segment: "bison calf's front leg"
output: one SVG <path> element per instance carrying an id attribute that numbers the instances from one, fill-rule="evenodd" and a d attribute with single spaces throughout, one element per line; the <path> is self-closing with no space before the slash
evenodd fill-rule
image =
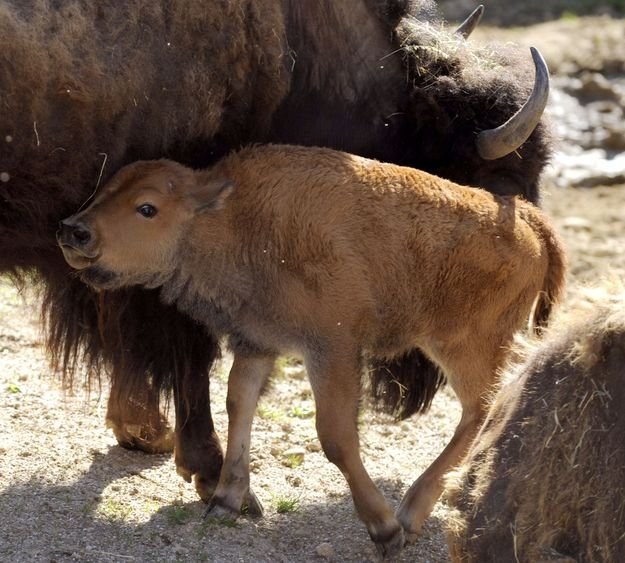
<path id="1" fill-rule="evenodd" d="M 250 452 L 250 436 L 253 419 L 258 399 L 275 363 L 275 356 L 256 356 L 252 357 L 236 354 L 229 376 L 227 400 L 227 410 L 229 419 L 227 448 L 224 462 L 216 489 L 210 501 L 206 514 L 219 518 L 235 518 L 240 515 L 242 506 L 246 504 L 250 514 L 262 515 L 262 507 L 250 488 L 249 470 Z"/>

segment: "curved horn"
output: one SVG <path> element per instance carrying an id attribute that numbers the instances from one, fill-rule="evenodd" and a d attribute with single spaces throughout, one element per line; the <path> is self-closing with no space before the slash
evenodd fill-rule
<path id="1" fill-rule="evenodd" d="M 467 39 L 479 24 L 482 18 L 484 11 L 484 5 L 479 5 L 459 26 L 454 32 L 458 34 Z"/>
<path id="2" fill-rule="evenodd" d="M 546 64 L 542 56 L 536 48 L 530 47 L 535 66 L 535 79 L 533 91 L 524 105 L 508 121 L 496 128 L 482 131 L 477 136 L 476 144 L 479 155 L 485 160 L 493 160 L 504 157 L 518 149 L 530 136 L 538 124 L 547 103 L 549 92 L 549 72 Z"/>

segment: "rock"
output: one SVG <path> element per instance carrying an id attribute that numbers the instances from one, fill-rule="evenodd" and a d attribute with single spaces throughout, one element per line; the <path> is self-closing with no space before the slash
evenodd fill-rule
<path id="1" fill-rule="evenodd" d="M 318 545 L 315 550 L 317 555 L 325 559 L 333 559 L 336 554 L 332 544 L 328 542 L 325 542 Z"/>
<path id="2" fill-rule="evenodd" d="M 321 451 L 321 446 L 319 442 L 317 441 L 312 441 L 308 443 L 307 443 L 306 447 L 307 451 L 314 453 L 322 452 Z"/>
<path id="3" fill-rule="evenodd" d="M 563 224 L 563 228 L 580 229 L 591 230 L 593 224 L 587 219 L 582 217 L 574 216 L 569 216 L 564 219 Z"/>
<path id="4" fill-rule="evenodd" d="M 579 97 L 583 98 L 588 101 L 604 100 L 608 100 L 616 102 L 620 102 L 621 97 L 619 92 L 615 89 L 612 83 L 600 73 L 595 72 L 593 73 L 584 73 L 581 78 L 580 83 L 580 87 L 578 93 Z"/>

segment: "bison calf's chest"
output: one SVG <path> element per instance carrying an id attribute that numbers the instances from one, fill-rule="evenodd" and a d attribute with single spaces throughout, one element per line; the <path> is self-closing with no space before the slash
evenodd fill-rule
<path id="1" fill-rule="evenodd" d="M 229 433 L 226 459 L 209 509 L 216 515 L 237 515 L 249 497 L 249 449 L 252 418 L 259 395 L 279 354 L 296 352 L 304 358 L 317 406 L 317 429 L 324 451 L 346 476 L 358 514 L 383 556 L 392 556 L 417 533 L 441 492 L 443 474 L 461 459 L 484 416 L 483 398 L 493 384 L 515 331 L 526 325 L 532 310 L 535 323 L 545 324 L 551 307 L 561 294 L 565 264 L 557 238 L 541 213 L 531 205 L 510 197 L 497 197 L 411 169 L 378 162 L 335 151 L 291 146 L 257 146 L 234 153 L 207 170 L 194 171 L 170 161 L 139 162 L 122 169 L 88 208 L 64 223 L 80 227 L 80 237 L 67 226 L 58 235 L 67 261 L 80 271 L 86 282 L 106 290 L 131 285 L 161 287 L 161 296 L 213 330 L 229 337 L 235 356 L 228 384 Z M 424 380 L 413 364 L 419 357 L 420 350 L 439 366 L 460 400 L 464 412 L 451 442 L 409 489 L 395 515 L 369 477 L 360 459 L 356 423 L 364 364 L 372 361 L 373 390 L 393 410 L 407 415 L 427 405 L 441 379 Z M 402 394 L 385 391 L 400 387 Z"/>

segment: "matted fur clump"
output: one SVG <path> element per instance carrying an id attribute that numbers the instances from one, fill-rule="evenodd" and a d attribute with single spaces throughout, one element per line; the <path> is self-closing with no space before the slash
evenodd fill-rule
<path id="1" fill-rule="evenodd" d="M 510 370 L 505 384 L 496 396 L 486 422 L 461 468 L 451 476 L 449 498 L 454 508 L 449 527 L 449 546 L 455 562 L 535 561 L 570 558 L 582 562 L 625 562 L 625 344 L 625 286 L 614 281 L 598 287 L 581 290 L 579 299 L 552 324 L 542 342 L 525 345 L 525 361 Z"/>

